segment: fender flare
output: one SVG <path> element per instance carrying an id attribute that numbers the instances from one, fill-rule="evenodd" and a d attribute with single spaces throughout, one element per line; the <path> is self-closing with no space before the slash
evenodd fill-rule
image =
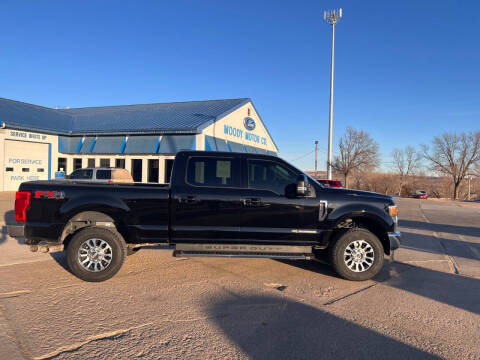
<path id="1" fill-rule="evenodd" d="M 119 200 L 112 197 L 103 197 L 97 198 L 93 204 L 90 198 L 85 196 L 80 198 L 76 198 L 74 203 L 66 202 L 60 209 L 60 216 L 64 225 L 61 234 L 61 242 L 64 242 L 67 237 L 72 233 L 72 227 L 74 231 L 86 226 L 91 226 L 86 222 L 92 222 L 96 224 L 101 223 L 101 225 L 109 228 L 113 228 L 120 233 L 118 226 L 127 225 L 127 219 L 130 209 L 124 203 Z M 81 226 L 73 226 L 76 222 Z M 85 226 L 81 225 L 85 222 Z"/>
<path id="2" fill-rule="evenodd" d="M 374 232 L 382 243 L 386 254 L 390 254 L 390 242 L 388 236 L 388 232 L 392 231 L 394 226 L 394 222 L 387 212 L 375 206 L 364 204 L 350 204 L 334 209 L 328 216 L 331 228 L 335 228 L 344 221 L 349 218 L 364 219 L 374 224 L 379 227 L 378 231 L 374 231 Z"/>

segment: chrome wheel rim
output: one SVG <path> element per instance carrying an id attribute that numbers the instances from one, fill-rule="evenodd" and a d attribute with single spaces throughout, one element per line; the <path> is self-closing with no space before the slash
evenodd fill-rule
<path id="1" fill-rule="evenodd" d="M 99 272 L 105 270 L 110 264 L 112 260 L 113 256 L 113 252 L 111 246 L 105 241 L 101 239 L 96 238 L 92 238 L 84 241 L 81 245 L 78 251 L 78 260 L 81 266 L 86 270 L 92 272 Z"/>
<path id="2" fill-rule="evenodd" d="M 347 267 L 351 270 L 355 272 L 362 272 L 366 271 L 373 265 L 375 257 L 374 250 L 370 244 L 364 240 L 355 240 L 348 244 L 345 250 L 344 255 L 344 261 Z"/>

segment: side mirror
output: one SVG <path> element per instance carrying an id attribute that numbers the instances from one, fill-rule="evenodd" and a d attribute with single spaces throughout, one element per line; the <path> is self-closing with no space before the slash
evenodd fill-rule
<path id="1" fill-rule="evenodd" d="M 308 193 L 308 185 L 309 187 L 308 181 L 308 177 L 304 174 L 302 174 L 297 177 L 296 188 L 296 192 L 298 196 L 306 196 Z"/>

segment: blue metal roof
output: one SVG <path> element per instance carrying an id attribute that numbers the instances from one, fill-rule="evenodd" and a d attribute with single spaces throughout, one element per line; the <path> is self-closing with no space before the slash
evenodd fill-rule
<path id="1" fill-rule="evenodd" d="M 0 98 L 0 122 L 11 128 L 58 134 L 79 135 L 87 135 L 106 134 L 110 135 L 133 134 L 192 134 L 199 133 L 202 126 L 209 122 L 213 122 L 243 105 L 251 100 L 247 98 L 216 100 L 130 105 L 61 109 L 53 109 L 7 99 Z"/>
<path id="2" fill-rule="evenodd" d="M 73 125 L 73 117 L 58 110 L 35 105 L 16 101 L 2 98 L 0 98 L 0 122 L 5 124 L 9 127 L 24 130 L 35 130 L 41 132 L 67 134 Z"/>

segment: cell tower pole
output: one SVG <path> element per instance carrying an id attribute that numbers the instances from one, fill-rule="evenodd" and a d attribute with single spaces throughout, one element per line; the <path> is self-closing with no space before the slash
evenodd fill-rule
<path id="1" fill-rule="evenodd" d="M 332 27 L 332 37 L 331 60 L 331 67 L 330 90 L 329 122 L 328 149 L 327 172 L 327 177 L 330 181 L 332 178 L 332 167 L 333 155 L 332 157 L 333 145 L 332 143 L 333 139 L 333 104 L 334 82 L 334 59 L 335 37 L 335 26 L 338 21 L 342 18 L 342 9 L 340 8 L 339 10 L 325 11 L 324 14 L 324 20 L 328 22 Z"/>

